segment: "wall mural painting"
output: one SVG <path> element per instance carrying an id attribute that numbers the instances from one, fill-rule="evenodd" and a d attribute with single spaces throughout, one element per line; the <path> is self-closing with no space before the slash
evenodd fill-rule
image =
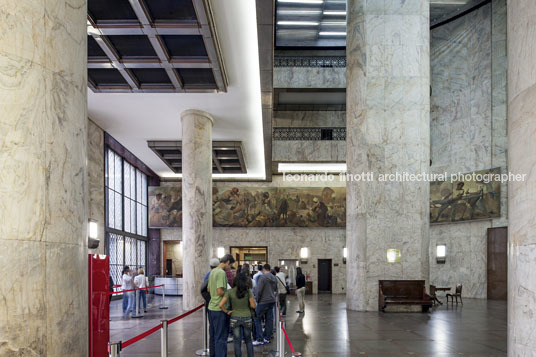
<path id="1" fill-rule="evenodd" d="M 430 224 L 457 222 L 492 218 L 496 217 L 500 217 L 500 181 L 487 180 L 482 178 L 491 177 L 495 175 L 500 175 L 500 168 L 495 168 L 462 175 L 466 176 L 460 180 L 435 181 L 430 183 Z"/>
<path id="2" fill-rule="evenodd" d="M 213 226 L 218 227 L 346 227 L 346 189 L 341 187 L 282 188 L 262 187 L 230 187 L 213 188 Z M 166 228 L 181 227 L 182 221 L 181 186 L 172 187 L 149 187 L 149 227 L 154 228 Z"/>

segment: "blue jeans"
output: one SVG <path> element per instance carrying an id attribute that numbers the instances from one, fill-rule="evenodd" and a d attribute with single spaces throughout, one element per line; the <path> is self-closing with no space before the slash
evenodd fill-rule
<path id="1" fill-rule="evenodd" d="M 262 342 L 264 337 L 265 340 L 270 340 L 272 335 L 273 327 L 273 322 L 274 314 L 273 314 L 275 303 L 266 303 L 264 304 L 258 304 L 256 308 L 256 313 L 257 317 L 255 318 L 256 340 Z M 265 326 L 264 333 L 263 335 L 262 322 L 263 319 L 265 319 Z"/>
<path id="2" fill-rule="evenodd" d="M 138 304 L 140 304 L 140 311 L 141 309 L 141 304 L 143 301 L 143 308 L 145 311 L 147 306 L 146 297 L 146 290 L 140 290 L 139 295 L 139 299 Z"/>
<path id="3" fill-rule="evenodd" d="M 135 306 L 135 296 L 134 291 L 129 291 L 131 292 L 123 293 L 127 295 L 127 300 L 128 302 L 126 310 L 124 314 L 125 317 L 128 317 L 129 314 L 134 312 Z"/>
<path id="4" fill-rule="evenodd" d="M 215 311 L 209 310 L 209 333 L 210 337 L 209 341 L 210 357 L 226 357 L 227 355 L 228 320 L 228 316 L 222 311 Z"/>
<path id="5" fill-rule="evenodd" d="M 233 330 L 233 339 L 234 345 L 235 357 L 242 357 L 241 349 L 242 339 L 242 334 L 246 344 L 247 353 L 247 357 L 254 357 L 253 347 L 252 343 L 251 334 L 251 330 L 253 323 L 251 317 L 231 317 L 230 321 L 230 325 Z"/>
<path id="6" fill-rule="evenodd" d="M 125 315 L 128 304 L 128 293 L 123 293 L 122 296 L 122 307 L 123 315 L 124 313 Z"/>

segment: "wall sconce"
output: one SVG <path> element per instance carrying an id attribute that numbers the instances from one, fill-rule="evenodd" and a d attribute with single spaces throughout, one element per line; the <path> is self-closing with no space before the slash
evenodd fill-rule
<path id="1" fill-rule="evenodd" d="M 436 248 L 436 263 L 439 264 L 445 264 L 446 260 L 446 245 L 444 244 L 438 244 Z"/>
<path id="2" fill-rule="evenodd" d="M 225 248 L 223 247 L 218 247 L 217 250 L 217 258 L 219 259 L 223 258 L 223 257 L 225 254 Z"/>
<path id="3" fill-rule="evenodd" d="M 401 262 L 401 253 L 400 249 L 387 249 L 387 262 L 392 263 L 397 263 Z"/>
<path id="4" fill-rule="evenodd" d="M 301 263 L 306 264 L 307 264 L 307 260 L 309 255 L 309 252 L 307 247 L 302 247 L 300 251 L 300 259 Z"/>
<path id="5" fill-rule="evenodd" d="M 284 266 L 285 265 L 284 260 L 281 260 L 281 261 L 280 265 Z"/>
<path id="6" fill-rule="evenodd" d="M 345 246 L 343 249 L 343 264 L 346 264 L 347 256 L 347 249 Z"/>
<path id="7" fill-rule="evenodd" d="M 88 248 L 91 249 L 97 249 L 100 243 L 100 241 L 98 238 L 98 224 L 96 220 L 89 219 L 88 222 Z"/>

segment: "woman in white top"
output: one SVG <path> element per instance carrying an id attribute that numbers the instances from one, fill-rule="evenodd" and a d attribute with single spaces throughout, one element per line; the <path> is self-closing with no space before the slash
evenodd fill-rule
<path id="1" fill-rule="evenodd" d="M 128 317 L 131 312 L 133 312 L 135 303 L 135 296 L 134 291 L 129 291 L 124 293 L 123 294 L 123 302 L 124 300 L 123 307 L 125 304 L 125 300 L 127 306 L 123 316 Z M 134 286 L 132 272 L 127 265 L 123 270 L 122 283 L 122 290 L 129 290 L 134 289 Z"/>
<path id="2" fill-rule="evenodd" d="M 136 303 L 140 304 L 140 308 L 141 307 L 141 303 L 143 300 L 143 304 L 144 312 L 148 312 L 146 310 L 147 305 L 146 300 L 146 290 L 142 288 L 144 288 L 148 287 L 148 280 L 146 276 L 144 274 L 144 270 L 140 268 L 138 271 L 138 275 L 134 278 L 134 284 L 135 284 L 137 288 L 142 289 L 141 291 L 140 289 L 139 301 Z"/>

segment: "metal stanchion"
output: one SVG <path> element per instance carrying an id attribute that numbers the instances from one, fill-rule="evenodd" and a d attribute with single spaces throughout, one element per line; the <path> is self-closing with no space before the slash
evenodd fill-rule
<path id="1" fill-rule="evenodd" d="M 284 325 L 284 321 L 280 321 L 279 323 L 278 330 L 278 335 L 279 333 L 277 344 L 278 342 L 278 347 L 279 355 L 280 357 L 284 357 L 285 355 L 285 340 L 284 333 L 282 332 Z"/>
<path id="2" fill-rule="evenodd" d="M 139 302 L 140 298 L 140 291 L 138 288 L 135 292 L 135 314 L 131 316 L 134 318 L 139 318 L 144 317 L 144 315 L 140 313 L 140 306 Z"/>
<path id="3" fill-rule="evenodd" d="M 279 294 L 276 294 L 275 315 L 274 323 L 275 325 L 276 337 L 275 350 L 270 351 L 270 354 L 274 356 L 282 356 L 280 353 L 280 343 L 281 335 L 282 335 L 280 327 L 281 321 L 280 317 L 279 298 Z"/>
<path id="4" fill-rule="evenodd" d="M 203 349 L 197 350 L 196 352 L 196 356 L 208 356 L 210 355 L 209 351 L 208 342 L 208 322 L 207 324 L 208 316 L 208 312 L 206 304 L 203 308 Z"/>
<path id="5" fill-rule="evenodd" d="M 168 327 L 168 320 L 161 320 L 162 325 L 161 330 L 161 357 L 167 357 L 168 355 L 168 341 L 167 337 Z"/>
<path id="6" fill-rule="evenodd" d="M 114 342 L 108 344 L 109 356 L 110 357 L 119 357 L 120 355 L 121 346 L 121 342 Z"/>
<path id="7" fill-rule="evenodd" d="M 165 304 L 165 283 L 162 287 L 163 289 L 162 302 L 159 308 L 162 309 L 168 309 L 168 308 Z"/>

